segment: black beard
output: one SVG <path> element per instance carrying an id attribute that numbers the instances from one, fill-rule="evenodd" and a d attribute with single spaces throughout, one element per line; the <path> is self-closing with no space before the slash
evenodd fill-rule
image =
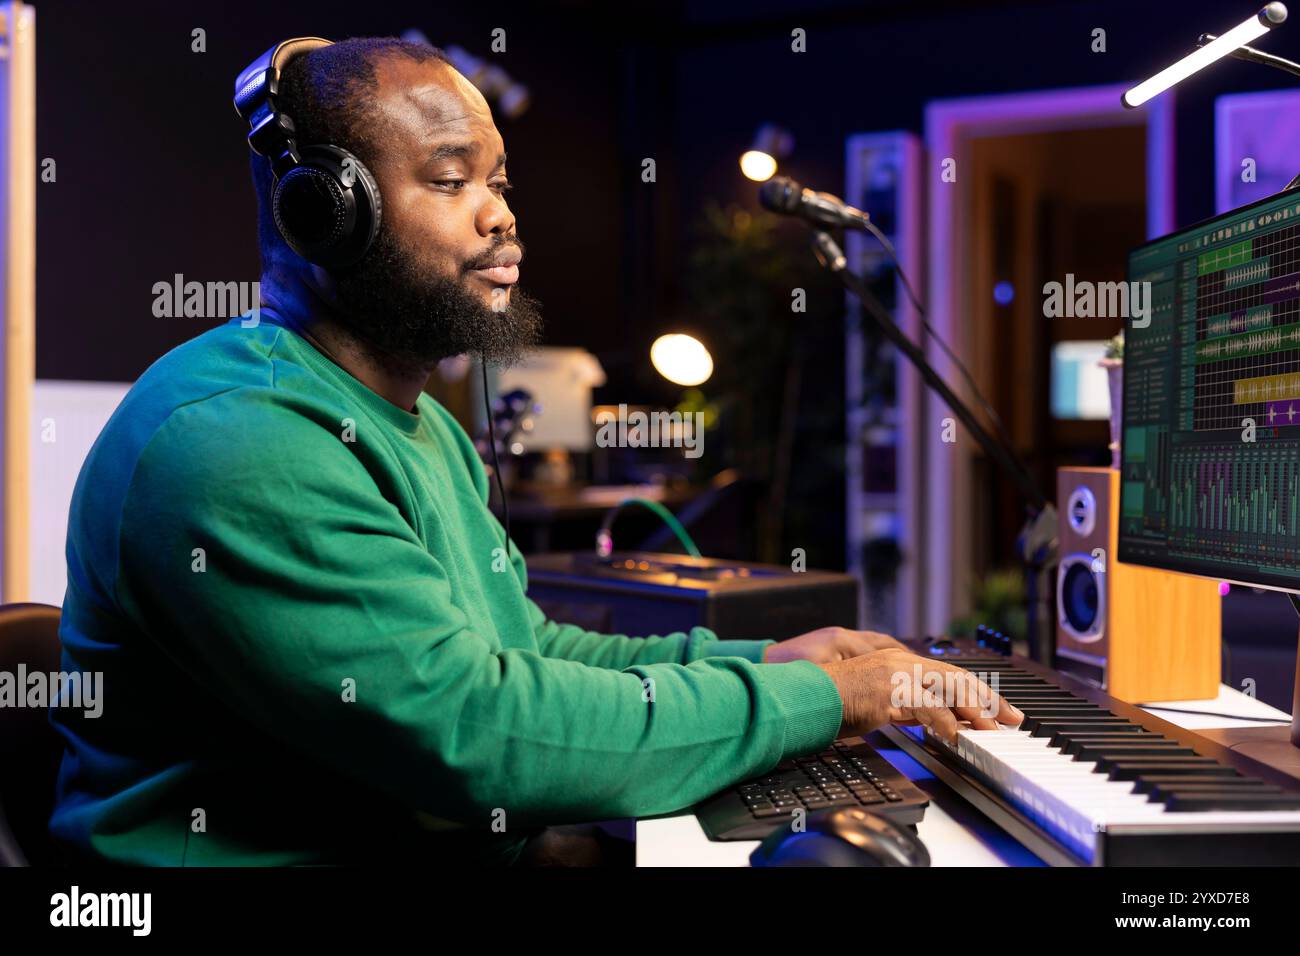
<path id="1" fill-rule="evenodd" d="M 356 266 L 334 277 L 345 324 L 375 358 L 387 368 L 401 370 L 428 369 L 444 358 L 472 351 L 490 363 L 505 366 L 517 363 L 541 338 L 540 304 L 516 288 L 511 289 L 508 307 L 498 312 L 465 288 L 462 278 L 451 278 L 431 272 L 392 240 L 390 232 L 381 228 L 373 246 Z M 512 237 L 495 245 L 519 244 Z"/>

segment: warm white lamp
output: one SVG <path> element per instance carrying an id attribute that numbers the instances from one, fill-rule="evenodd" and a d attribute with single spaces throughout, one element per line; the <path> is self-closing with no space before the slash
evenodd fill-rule
<path id="1" fill-rule="evenodd" d="M 710 378 L 715 364 L 708 350 L 698 339 L 683 333 L 673 333 L 658 337 L 651 346 L 650 356 L 653 366 L 663 377 L 676 384 L 686 387 L 698 386 Z"/>
<path id="2" fill-rule="evenodd" d="M 757 131 L 751 148 L 740 156 L 740 166 L 743 174 L 752 181 L 765 182 L 777 173 L 778 161 L 789 156 L 793 150 L 793 136 L 787 131 L 773 124 L 764 124 Z"/>

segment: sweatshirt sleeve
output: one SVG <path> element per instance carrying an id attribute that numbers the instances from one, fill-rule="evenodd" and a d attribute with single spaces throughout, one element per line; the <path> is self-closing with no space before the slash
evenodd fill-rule
<path id="1" fill-rule="evenodd" d="M 516 822 L 550 823 L 663 813 L 682 808 L 737 780 L 762 772 L 783 758 L 828 746 L 839 728 L 842 706 L 832 681 L 814 664 L 758 665 L 738 656 L 664 655 L 673 662 L 641 661 L 621 648 L 605 652 L 609 667 L 496 646 L 474 630 L 453 602 L 448 575 L 377 485 L 357 451 L 341 455 L 327 415 L 318 422 L 269 390 L 251 415 L 247 395 L 235 409 L 221 395 L 175 410 L 149 441 L 137 462 L 122 514 L 116 593 L 123 610 L 180 668 L 253 726 L 327 766 L 439 817 L 485 826 L 499 809 Z M 562 628 L 545 631 L 552 652 L 582 643 Z"/>
<path id="2" fill-rule="evenodd" d="M 765 649 L 775 642 L 771 640 L 720 640 L 709 628 L 695 627 L 688 632 L 636 637 L 587 631 L 577 626 L 549 620 L 531 598 L 528 603 L 535 634 L 541 653 L 548 657 L 577 661 L 599 667 L 622 669 L 640 664 L 669 663 L 687 664 L 709 657 L 739 657 L 754 663 L 761 663 Z"/>

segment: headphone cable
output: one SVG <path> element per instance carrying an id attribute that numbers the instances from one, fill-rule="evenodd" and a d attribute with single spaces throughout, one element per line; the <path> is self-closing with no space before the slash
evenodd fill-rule
<path id="1" fill-rule="evenodd" d="M 504 486 L 498 455 L 494 419 L 490 402 L 486 358 L 481 355 L 481 367 L 484 403 L 489 433 L 489 441 L 492 454 L 493 466 L 503 510 L 506 553 L 509 558 L 511 541 L 510 532 L 510 520 L 509 507 Z"/>

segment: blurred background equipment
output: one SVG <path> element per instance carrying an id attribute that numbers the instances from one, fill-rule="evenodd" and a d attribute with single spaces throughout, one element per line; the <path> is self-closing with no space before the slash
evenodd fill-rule
<path id="1" fill-rule="evenodd" d="M 864 626 L 889 633 L 916 634 L 923 625 L 924 590 L 919 576 L 925 565 L 926 539 L 921 535 L 923 443 L 914 439 L 911 428 L 921 415 L 923 395 L 917 372 L 883 335 L 875 322 L 864 322 L 857 298 L 844 294 L 845 515 L 845 568 L 862 582 L 860 621 Z M 919 282 L 924 279 L 921 146 L 917 137 L 907 132 L 853 135 L 846 144 L 846 202 L 866 211 Z M 919 341 L 922 334 L 920 311 L 905 295 L 897 267 L 877 240 L 857 230 L 846 233 L 844 247 L 849 267 L 859 272 L 908 336 Z"/>
<path id="2" fill-rule="evenodd" d="M 701 557 L 700 551 L 678 519 L 658 502 L 643 498 L 632 497 L 625 499 L 609 511 L 603 520 L 596 538 L 596 556 L 607 559 L 614 551 L 613 525 L 619 513 L 628 505 L 639 505 L 658 515 L 673 533 L 688 555 L 695 557 Z"/>
<path id="3" fill-rule="evenodd" d="M 534 429 L 539 406 L 534 402 L 530 393 L 522 389 L 515 389 L 492 400 L 490 407 L 492 416 L 491 426 L 485 425 L 475 439 L 475 447 L 490 475 L 494 468 L 500 468 L 503 483 L 508 489 L 514 478 L 513 457 L 523 453 L 522 439 Z"/>
<path id="4" fill-rule="evenodd" d="M 604 369 L 594 355 L 582 348 L 542 347 L 531 352 L 519 364 L 495 371 L 496 390 L 503 392 L 521 390 L 532 398 L 532 414 L 509 447 L 512 455 L 560 450 L 566 452 L 590 452 L 595 445 L 591 422 L 593 389 L 606 384 Z"/>
<path id="5" fill-rule="evenodd" d="M 851 626 L 856 616 L 856 586 L 852 578 L 839 572 L 797 571 L 785 567 L 675 554 L 617 551 L 604 557 L 588 551 L 573 553 L 536 554 L 529 557 L 529 594 L 549 616 L 605 633 L 662 634 L 704 626 L 724 639 L 784 639 L 826 626 Z"/>
<path id="6" fill-rule="evenodd" d="M 513 79 L 507 71 L 498 64 L 490 63 L 470 53 L 458 45 L 451 44 L 441 47 L 444 53 L 455 68 L 475 85 L 488 101 L 496 106 L 496 111 L 507 119 L 517 120 L 526 112 L 531 104 L 531 93 L 527 87 Z M 403 32 L 402 38 L 436 47 L 422 31 L 412 28 Z"/>

